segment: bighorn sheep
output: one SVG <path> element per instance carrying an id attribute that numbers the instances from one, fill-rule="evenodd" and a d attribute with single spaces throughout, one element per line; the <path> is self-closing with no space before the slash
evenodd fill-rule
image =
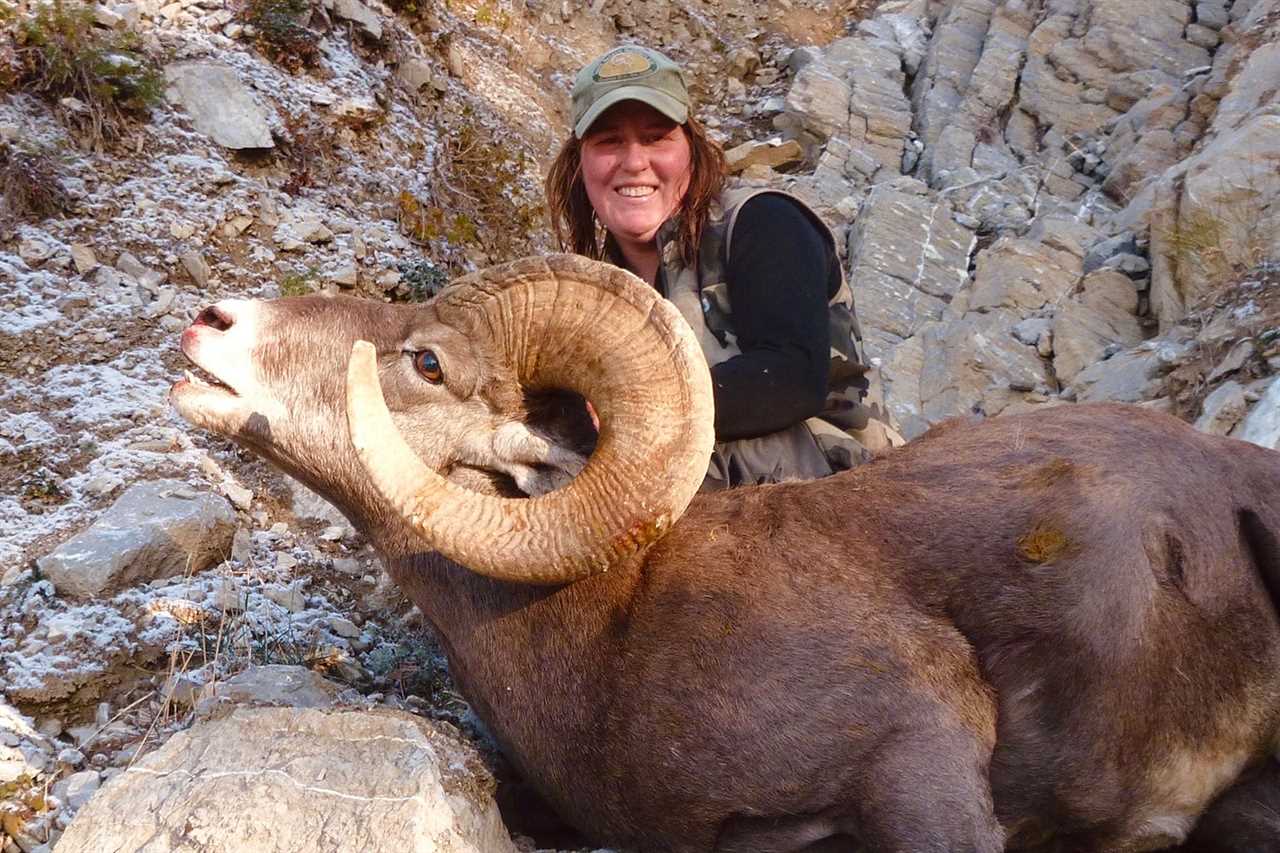
<path id="1" fill-rule="evenodd" d="M 1280 453 L 1199 433 L 1172 418 L 1130 406 L 1065 406 L 977 423 L 956 421 L 862 467 L 827 479 L 697 495 L 712 438 L 709 372 L 674 308 L 630 275 L 574 256 L 518 261 L 459 281 L 423 307 L 315 297 L 213 305 L 182 335 L 183 352 L 216 381 L 179 380 L 171 397 L 184 418 L 259 452 L 333 501 L 380 549 L 390 575 L 436 626 L 460 687 L 510 758 L 561 815 L 599 842 L 664 851 L 1003 851 L 1141 851 L 1181 842 L 1217 797 L 1224 807 L 1214 820 L 1272 840 L 1257 849 L 1280 850 L 1280 816 L 1249 811 L 1252 784 L 1273 802 L 1280 725 Z M 596 441 L 582 399 L 600 416 Z"/>

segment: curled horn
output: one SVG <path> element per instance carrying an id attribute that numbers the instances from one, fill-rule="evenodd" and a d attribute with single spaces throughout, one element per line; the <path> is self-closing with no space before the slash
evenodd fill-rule
<path id="1" fill-rule="evenodd" d="M 601 421 L 597 448 L 581 473 L 564 488 L 530 499 L 500 498 L 467 491 L 451 483 L 420 461 L 397 431 L 382 397 L 373 345 L 356 342 L 348 368 L 347 411 L 352 441 L 376 488 L 430 545 L 452 560 L 493 578 L 534 583 L 563 583 L 597 573 L 646 550 L 678 520 L 703 480 L 714 440 L 710 374 L 694 336 L 676 309 L 631 273 L 574 255 L 523 259 L 460 279 L 440 294 L 434 302 L 440 318 L 477 339 L 487 337 L 524 387 L 573 389 L 592 402 Z"/>

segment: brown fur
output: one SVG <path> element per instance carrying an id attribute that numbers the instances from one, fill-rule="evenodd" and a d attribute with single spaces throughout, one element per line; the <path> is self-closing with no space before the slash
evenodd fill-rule
<path id="1" fill-rule="evenodd" d="M 273 304 L 257 359 L 293 415 L 257 434 L 237 436 L 330 498 L 379 545 L 392 578 L 436 625 L 461 688 L 514 763 L 564 817 L 599 842 L 665 851 L 803 851 L 869 849 L 879 851 L 1135 851 L 1178 843 L 1215 800 L 1209 821 L 1247 809 L 1248 796 L 1226 794 L 1234 783 L 1260 785 L 1251 768 L 1269 761 L 1280 732 L 1280 622 L 1272 593 L 1280 582 L 1280 454 L 1198 432 L 1171 418 L 1125 405 L 1067 406 L 980 422 L 955 422 L 863 467 L 823 480 L 700 495 L 673 529 L 641 559 L 562 588 L 518 586 L 486 579 L 431 552 L 374 497 L 344 436 L 341 369 L 354 336 L 372 338 L 385 355 L 383 386 L 398 424 L 419 453 L 435 458 L 500 417 L 494 399 L 521 409 L 511 417 L 550 417 L 543 430 L 569 443 L 583 440 L 577 403 L 547 409 L 515 403 L 501 367 L 460 360 L 467 341 L 451 339 L 430 311 L 336 301 Z M 476 370 L 473 396 L 437 394 L 431 406 L 394 365 L 406 338 L 443 340 L 445 370 Z"/>

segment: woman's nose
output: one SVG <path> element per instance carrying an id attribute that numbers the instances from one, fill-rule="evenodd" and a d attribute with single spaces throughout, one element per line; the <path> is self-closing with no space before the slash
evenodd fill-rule
<path id="1" fill-rule="evenodd" d="M 622 167 L 628 171 L 642 171 L 648 166 L 648 156 L 644 145 L 639 142 L 629 142 L 623 150 Z"/>

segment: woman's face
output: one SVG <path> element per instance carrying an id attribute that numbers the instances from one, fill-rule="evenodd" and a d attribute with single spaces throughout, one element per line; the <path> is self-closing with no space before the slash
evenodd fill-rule
<path id="1" fill-rule="evenodd" d="M 587 194 L 598 218 L 615 239 L 624 244 L 651 244 L 661 226 L 678 207 L 689 185 L 691 173 L 691 147 L 683 128 L 647 105 L 637 101 L 623 101 L 605 112 L 591 127 L 582 140 L 581 151 L 582 173 Z"/>

